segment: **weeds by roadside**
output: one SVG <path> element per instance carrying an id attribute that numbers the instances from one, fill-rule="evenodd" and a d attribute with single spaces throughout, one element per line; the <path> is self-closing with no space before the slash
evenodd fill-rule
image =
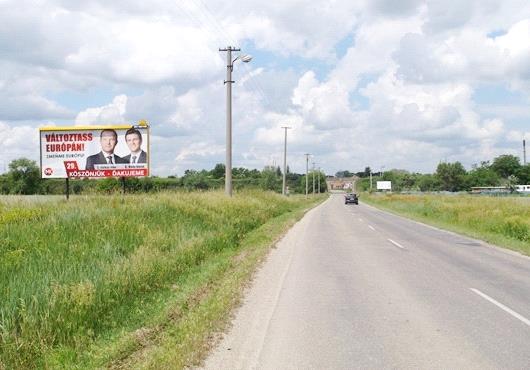
<path id="1" fill-rule="evenodd" d="M 74 365 L 87 368 L 115 365 L 121 368 L 131 364 L 131 353 L 138 353 L 138 348 L 154 348 L 153 343 L 164 343 L 168 328 L 189 324 L 176 318 L 189 317 L 205 300 L 214 299 L 211 292 L 218 291 L 217 278 L 222 282 L 228 271 L 235 271 L 233 260 L 244 248 L 253 249 L 244 242 L 253 231 L 274 220 L 299 212 L 319 200 L 306 200 L 302 197 L 285 198 L 275 194 L 256 191 L 242 192 L 232 199 L 225 198 L 220 192 L 190 193 L 171 192 L 152 195 L 78 197 L 69 202 L 0 202 L 0 368 L 67 367 Z M 237 264 L 247 264 L 246 258 Z"/>
<path id="2" fill-rule="evenodd" d="M 505 247 L 530 255 L 530 197 L 479 197 L 468 195 L 449 196 L 437 195 L 372 194 L 374 195 L 365 194 L 362 199 L 370 204 L 428 223 L 455 231 Z"/>

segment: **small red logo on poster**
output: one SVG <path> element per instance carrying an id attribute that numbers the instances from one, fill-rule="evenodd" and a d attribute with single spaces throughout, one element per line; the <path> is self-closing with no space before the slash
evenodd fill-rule
<path id="1" fill-rule="evenodd" d="M 46 168 L 44 171 L 45 175 L 49 176 L 53 174 L 53 169 L 51 168 Z"/>

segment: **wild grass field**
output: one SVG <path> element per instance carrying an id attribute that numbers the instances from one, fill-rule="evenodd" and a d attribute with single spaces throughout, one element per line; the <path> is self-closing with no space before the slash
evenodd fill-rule
<path id="1" fill-rule="evenodd" d="M 499 197 L 468 195 L 416 195 L 394 194 L 363 194 L 362 200 L 375 206 L 427 223 L 468 235 L 475 238 L 484 240 L 493 244 L 511 249 L 530 256 L 530 197 Z"/>
<path id="2" fill-rule="evenodd" d="M 192 193 L 174 192 L 145 195 L 78 196 L 66 201 L 56 198 L 8 197 L 0 198 L 0 368 L 180 368 L 197 362 L 205 352 L 212 332 L 225 324 L 228 311 L 236 303 L 242 288 L 272 243 L 309 208 L 325 198 L 284 197 L 271 193 L 247 190 L 228 200 L 221 192 Z"/>

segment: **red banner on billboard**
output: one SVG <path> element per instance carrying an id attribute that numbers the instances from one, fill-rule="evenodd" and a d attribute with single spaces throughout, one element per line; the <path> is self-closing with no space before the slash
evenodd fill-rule
<path id="1" fill-rule="evenodd" d="M 81 170 L 79 169 L 76 161 L 64 161 L 64 164 L 68 178 L 94 178 L 117 177 L 143 177 L 148 175 L 148 169 L 144 168 L 134 168 L 137 166 L 131 165 L 124 165 L 127 167 L 132 167 L 130 168 L 115 168 L 92 170 Z"/>

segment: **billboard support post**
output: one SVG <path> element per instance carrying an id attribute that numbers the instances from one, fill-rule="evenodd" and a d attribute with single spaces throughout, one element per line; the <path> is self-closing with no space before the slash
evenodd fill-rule
<path id="1" fill-rule="evenodd" d="M 67 202 L 69 200 L 70 190 L 69 177 L 66 177 L 65 180 L 65 192 Z"/>
<path id="2" fill-rule="evenodd" d="M 125 177 L 121 177 L 122 188 L 122 192 L 124 196 L 126 192 L 126 186 Z"/>

